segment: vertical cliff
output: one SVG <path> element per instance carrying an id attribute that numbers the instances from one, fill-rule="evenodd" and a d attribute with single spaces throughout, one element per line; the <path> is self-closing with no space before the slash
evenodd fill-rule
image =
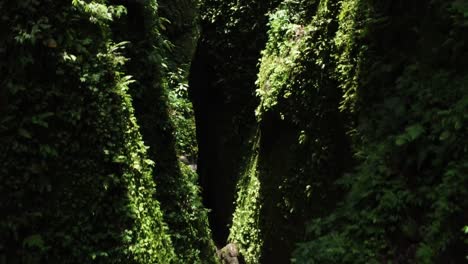
<path id="1" fill-rule="evenodd" d="M 92 261 L 104 263 L 215 263 L 215 248 L 212 241 L 206 213 L 202 204 L 196 173 L 180 161 L 178 156 L 196 155 L 194 119 L 187 92 L 187 75 L 197 31 L 196 6 L 190 1 L 160 1 L 164 6 L 160 10 L 156 1 L 117 1 L 73 1 L 69 3 L 26 1 L 19 3 L 0 2 L 2 13 L 0 52 L 2 84 L 1 93 L 0 132 L 1 188 L 3 195 L 1 209 L 6 218 L 1 221 L 0 259 L 10 263 L 87 263 Z M 181 41 L 172 37 L 185 32 Z"/>
<path id="2" fill-rule="evenodd" d="M 466 109 L 466 64 L 462 59 L 465 54 L 466 6 L 462 1 L 419 1 L 408 3 L 400 1 L 286 1 L 279 3 L 216 3 L 205 0 L 206 13 L 199 54 L 192 72 L 194 100 L 199 120 L 200 166 L 202 176 L 209 176 L 204 184 L 208 203 L 216 203 L 222 207 L 212 211 L 215 223 L 217 211 L 232 211 L 227 206 L 235 196 L 236 202 L 228 240 L 237 243 L 248 263 L 287 263 L 292 259 L 298 263 L 328 263 L 409 262 L 432 263 L 463 261 L 463 229 L 466 224 L 466 176 Z M 264 39 L 247 37 L 259 26 L 249 12 L 256 12 L 256 18 L 269 17 L 266 45 L 260 55 L 256 52 L 248 53 L 253 45 L 263 45 Z M 247 144 L 232 150 L 226 137 L 237 131 L 236 121 L 241 114 L 245 109 L 245 127 L 238 133 Z M 260 69 L 253 89 L 252 74 L 241 75 L 260 58 Z M 237 189 L 233 197 L 231 190 L 237 180 Z M 227 224 L 216 222 L 222 229 Z M 230 101 L 242 97 L 231 106 Z M 223 159 L 234 155 L 236 159 Z M 262 5 L 268 8 L 254 9 Z"/>
<path id="3" fill-rule="evenodd" d="M 215 249 L 208 224 L 207 213 L 202 204 L 196 173 L 185 164 L 179 161 L 179 157 L 187 157 L 192 160 L 196 159 L 197 149 L 193 111 L 188 97 L 187 82 L 188 70 L 195 47 L 197 35 L 197 8 L 192 1 L 158 1 L 158 8 L 148 9 L 142 3 L 130 1 L 121 1 L 128 11 L 128 15 L 117 23 L 114 30 L 115 37 L 130 41 L 129 48 L 125 50 L 129 61 L 126 65 L 127 72 L 135 78 L 132 95 L 144 142 L 149 146 L 148 155 L 158 166 L 153 178 L 159 187 L 156 197 L 160 202 L 165 221 L 168 225 L 175 252 L 181 262 L 198 263 L 214 263 Z"/>
<path id="4" fill-rule="evenodd" d="M 2 211 L 0 253 L 3 261 L 9 263 L 87 263 L 95 261 L 101 263 L 172 263 L 176 258 L 159 203 L 155 198 L 155 183 L 153 179 L 154 162 L 149 159 L 147 148 L 142 139 L 129 90 L 133 81 L 123 67 L 127 58 L 123 56 L 124 43 L 118 43 L 112 37 L 111 26 L 113 20 L 125 15 L 125 8 L 102 2 L 21 1 L 23 2 L 1 2 L 2 18 L 0 66 L 2 90 L 7 102 L 2 108 L 0 128 L 1 191 L 2 197 L 0 206 Z"/>

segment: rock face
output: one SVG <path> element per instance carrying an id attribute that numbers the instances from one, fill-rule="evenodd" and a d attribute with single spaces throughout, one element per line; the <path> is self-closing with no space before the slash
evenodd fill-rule
<path id="1" fill-rule="evenodd" d="M 245 262 L 241 255 L 240 256 L 238 246 L 232 243 L 230 243 L 223 248 L 217 251 L 218 256 L 221 260 L 221 263 L 226 264 L 244 264 Z"/>

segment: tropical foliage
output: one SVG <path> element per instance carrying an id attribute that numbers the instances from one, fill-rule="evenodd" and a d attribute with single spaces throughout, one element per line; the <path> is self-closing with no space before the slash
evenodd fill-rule
<path id="1" fill-rule="evenodd" d="M 1 221 L 1 255 L 9 263 L 87 263 L 93 261 L 101 263 L 171 263 L 176 262 L 207 263 L 214 260 L 214 247 L 211 241 L 205 210 L 201 204 L 195 174 L 177 161 L 172 125 L 181 114 L 169 119 L 167 98 L 171 71 L 164 66 L 170 63 L 171 44 L 161 32 L 164 20 L 159 17 L 156 2 L 112 4 L 106 1 L 73 1 L 69 3 L 23 1 L 18 3 L 0 2 L 2 12 L 1 55 L 2 102 L 0 132 L 2 169 L 0 169 L 2 197 L 1 207 L 6 219 Z M 192 125 L 185 133 L 194 133 Z M 163 160 L 172 154 L 173 161 Z M 179 64 L 174 62 L 172 67 L 176 70 Z M 197 148 L 191 145 L 182 150 Z M 169 144 L 157 145 L 163 141 Z"/>
<path id="2" fill-rule="evenodd" d="M 126 1 L 90 0 L 51 1 L 26 0 L 22 1 L 0 1 L 0 205 L 0 263 L 204 263 L 219 263 L 222 256 L 244 259 L 247 264 L 272 263 L 462 263 L 468 256 L 468 139 L 468 4 L 463 0 L 368 1 L 364 0 L 279 0 L 259 1 L 175 0 Z M 226 249 L 216 257 L 216 247 Z"/>

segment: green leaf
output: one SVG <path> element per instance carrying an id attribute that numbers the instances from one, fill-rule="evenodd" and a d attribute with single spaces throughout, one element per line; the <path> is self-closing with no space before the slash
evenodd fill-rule
<path id="1" fill-rule="evenodd" d="M 442 141 L 444 141 L 448 139 L 451 135 L 452 134 L 448 131 L 444 131 L 440 136 L 439 140 L 440 139 Z"/>
<path id="2" fill-rule="evenodd" d="M 464 17 L 468 17 L 468 3 L 462 0 L 459 0 L 452 3 L 452 9 L 455 11 L 461 13 L 459 14 L 463 14 Z"/>
<path id="3" fill-rule="evenodd" d="M 23 240 L 23 247 L 36 248 L 40 249 L 44 249 L 45 247 L 45 245 L 41 235 L 37 234 L 35 234 L 28 237 Z"/>
<path id="4" fill-rule="evenodd" d="M 412 141 L 416 139 L 421 136 L 424 132 L 425 131 L 423 126 L 419 124 L 417 124 L 412 126 L 411 126 L 406 129 L 406 131 L 409 136 L 411 140 Z"/>
<path id="5" fill-rule="evenodd" d="M 118 163 L 125 163 L 127 159 L 125 156 L 121 155 L 120 155 L 118 156 L 117 156 L 113 158 L 113 162 Z"/>
<path id="6" fill-rule="evenodd" d="M 20 135 L 25 138 L 30 139 L 32 138 L 32 136 L 29 132 L 22 128 L 18 129 L 19 136 Z"/>
<path id="7" fill-rule="evenodd" d="M 398 137 L 395 142 L 397 146 L 401 146 L 405 144 L 406 142 L 406 141 L 404 137 Z"/>

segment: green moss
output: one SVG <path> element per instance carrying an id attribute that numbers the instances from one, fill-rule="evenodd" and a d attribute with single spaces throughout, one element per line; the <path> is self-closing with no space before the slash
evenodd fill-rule
<path id="1" fill-rule="evenodd" d="M 467 67 L 449 55 L 434 55 L 430 50 L 452 53 L 446 50 L 444 32 L 434 24 L 449 26 L 452 30 L 450 35 L 455 37 L 459 29 L 457 24 L 461 22 L 449 14 L 448 3 L 437 2 L 423 10 L 411 6 L 392 9 L 389 4 L 370 4 L 364 1 L 343 1 L 339 18 L 339 28 L 335 38 L 337 50 L 334 56 L 337 65 L 335 77 L 344 93 L 340 109 L 351 114 L 355 122 L 349 124 L 349 132 L 353 140 L 353 151 L 358 163 L 354 171 L 338 180 L 338 184 L 347 187 L 347 196 L 340 205 L 327 217 L 315 219 L 309 226 L 309 242 L 301 243 L 295 254 L 296 263 L 377 263 L 384 259 L 395 261 L 402 259 L 424 263 L 457 262 L 465 257 L 459 250 L 464 244 L 460 231 L 463 226 L 462 213 L 468 204 L 454 198 L 466 196 L 466 190 L 454 186 L 466 184 L 467 178 L 462 176 L 467 160 L 461 156 L 467 151 L 457 146 L 466 145 L 462 130 L 454 131 L 455 124 L 467 122 L 457 114 L 459 107 L 466 99 L 466 77 L 452 67 Z M 415 21 L 411 18 L 422 11 L 426 16 L 426 22 Z M 392 37 L 397 36 L 406 38 L 404 45 Z M 417 34 L 408 31 L 409 26 L 421 32 Z M 461 43 L 463 39 L 454 37 L 452 41 Z"/>
<path id="2" fill-rule="evenodd" d="M 287 97 L 291 94 L 290 91 L 283 91 L 288 89 L 287 84 L 291 76 L 294 69 L 297 65 L 297 61 L 301 53 L 300 51 L 304 44 L 304 39 L 302 35 L 305 30 L 302 25 L 290 23 L 290 15 L 287 10 L 280 9 L 270 16 L 270 22 L 269 39 L 267 43 L 267 47 L 263 50 L 260 69 L 257 82 L 259 89 L 257 89 L 257 96 L 261 97 L 261 102 L 256 111 L 257 116 L 261 116 L 261 111 L 267 111 L 274 107 L 279 99 L 280 93 Z"/>
<path id="3" fill-rule="evenodd" d="M 177 13 L 183 11 L 189 13 L 196 12 L 195 7 L 186 1 L 158 1 L 165 6 L 162 12 L 172 16 L 162 19 L 160 15 L 160 11 L 155 3 L 126 3 L 128 10 L 127 17 L 115 22 L 114 35 L 123 40 L 129 39 L 131 43 L 126 54 L 130 60 L 127 64 L 127 72 L 137 80 L 131 88 L 138 121 L 140 125 L 144 142 L 149 146 L 149 157 L 155 161 L 156 169 L 153 177 L 158 186 L 156 197 L 160 202 L 164 220 L 167 224 L 176 255 L 180 263 L 214 263 L 215 248 L 212 241 L 207 219 L 207 212 L 202 203 L 196 175 L 186 166 L 179 164 L 178 157 L 184 155 L 196 161 L 197 149 L 194 119 L 192 105 L 188 99 L 187 82 L 187 70 L 194 47 L 183 47 L 191 50 L 182 50 L 180 42 L 171 43 L 168 35 L 178 33 L 191 36 L 196 31 L 193 27 L 195 18 L 190 16 L 184 17 Z M 171 24 L 162 21 L 175 18 L 183 18 L 190 25 L 180 24 L 177 19 Z M 170 10 L 179 10 L 171 14 Z"/>
<path id="4" fill-rule="evenodd" d="M 125 9 L 100 2 L 87 3 L 80 1 L 69 3 L 27 1 L 18 3 L 1 4 L 8 15 L 0 46 L 8 50 L 8 54 L 3 53 L 0 67 L 6 87 L 1 88 L 9 101 L 1 115 L 0 127 L 1 191 L 5 196 L 0 205 L 4 217 L 0 224 L 2 259 L 10 263 L 88 263 L 94 261 L 101 263 L 170 263 L 176 258 L 163 220 L 158 201 L 154 199 L 155 185 L 152 176 L 153 162 L 148 158 L 147 148 L 142 141 L 128 88 L 132 80 L 122 69 L 126 59 L 121 53 L 124 44 L 114 44 L 109 27 L 111 20 Z"/>
<path id="5" fill-rule="evenodd" d="M 259 220 L 259 216 L 261 203 L 260 195 L 261 189 L 261 184 L 258 178 L 257 168 L 258 154 L 258 145 L 261 138 L 257 135 L 255 139 L 256 142 L 253 146 L 251 157 L 247 163 L 243 174 L 239 179 L 237 188 L 236 209 L 234 214 L 230 231 L 229 241 L 234 243 L 239 246 L 240 252 L 244 257 L 247 263 L 260 263 L 259 261 L 261 253 L 262 242 L 261 235 L 261 229 Z"/>
<path id="6" fill-rule="evenodd" d="M 464 47 L 464 39 L 459 33 L 465 23 L 458 8 L 450 3 L 437 2 L 421 11 L 414 5 L 396 7 L 390 3 L 371 3 L 364 1 L 318 1 L 312 3 L 284 1 L 271 16 L 268 42 L 262 54 L 257 93 L 261 100 L 257 113 L 261 136 L 258 153 L 254 151 L 246 154 L 250 161 L 255 157 L 257 169 L 254 174 L 246 174 L 259 181 L 261 193 L 249 209 L 238 200 L 232 236 L 245 248 L 254 248 L 255 253 L 247 255 L 250 262 L 279 261 L 288 244 L 297 243 L 305 231 L 308 239 L 300 244 L 294 254 L 295 263 L 378 263 L 383 259 L 391 260 L 408 259 L 425 263 L 437 262 L 443 259 L 460 260 L 465 256 L 457 252 L 463 247 L 462 229 L 464 225 L 462 213 L 467 204 L 455 197 L 467 196 L 463 187 L 468 179 L 462 176 L 466 167 L 464 129 L 465 117 L 459 114 L 466 101 L 466 76 L 457 69 L 467 67 L 456 55 L 464 54 L 458 47 Z M 238 230 L 251 230 L 247 219 L 258 216 L 253 233 L 261 238 L 246 242 L 249 233 Z M 242 180 L 238 192 L 243 196 L 258 185 Z M 416 21 L 411 18 L 423 12 L 428 20 Z M 451 28 L 449 40 L 443 34 L 443 28 Z M 302 224 L 308 219 L 312 221 L 304 231 Z M 336 193 L 347 193 L 344 198 Z M 404 36 L 405 44 L 398 40 Z M 295 222 L 295 228 L 287 227 Z M 435 56 L 434 49 L 441 53 Z"/>
<path id="7" fill-rule="evenodd" d="M 331 119 L 337 121 L 342 119 L 338 109 L 341 91 L 327 74 L 334 71 L 329 48 L 333 48 L 333 36 L 334 28 L 332 20 L 339 9 L 332 1 L 322 1 L 316 7 L 316 12 L 312 18 L 297 15 L 294 10 L 296 6 L 288 2 L 283 3 L 270 17 L 269 39 L 262 56 L 257 83 L 257 95 L 262 99 L 256 113 L 259 124 L 258 131 L 262 136 L 258 141 L 258 151 L 246 155 L 258 159 L 251 175 L 252 185 L 244 184 L 240 185 L 239 193 L 244 195 L 257 186 L 261 186 L 261 194 L 246 205 L 238 204 L 233 220 L 244 223 L 246 231 L 238 232 L 243 228 L 237 227 L 230 232 L 236 232 L 236 241 L 240 241 L 244 248 L 253 249 L 246 256 L 252 263 L 285 262 L 289 261 L 294 246 L 304 234 L 304 222 L 331 209 L 337 199 L 336 190 L 332 186 L 333 181 L 340 176 L 349 155 L 346 144 L 346 139 L 342 122 L 331 123 Z M 249 234 L 257 234 L 255 240 L 245 241 Z M 250 217 L 255 217 L 255 225 L 247 223 Z M 319 209 L 318 206 L 329 206 L 328 209 Z M 234 225 L 242 226 L 234 221 Z M 310 113 L 323 113 L 315 115 Z M 255 231 L 250 230 L 253 226 Z"/>
<path id="8" fill-rule="evenodd" d="M 363 58 L 363 54 L 362 53 L 366 51 L 366 46 L 357 44 L 364 36 L 366 30 L 363 24 L 367 14 L 366 6 L 364 2 L 360 1 L 341 1 L 341 9 L 337 18 L 338 26 L 338 30 L 334 38 L 334 44 L 336 47 L 336 51 L 333 55 L 336 62 L 336 77 L 339 86 L 343 91 L 344 94 L 340 109 L 342 110 L 347 109 L 352 111 L 355 107 L 354 103 L 356 100 L 358 85 L 358 77 L 360 62 Z"/>

